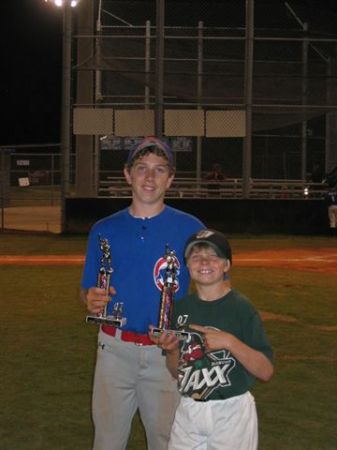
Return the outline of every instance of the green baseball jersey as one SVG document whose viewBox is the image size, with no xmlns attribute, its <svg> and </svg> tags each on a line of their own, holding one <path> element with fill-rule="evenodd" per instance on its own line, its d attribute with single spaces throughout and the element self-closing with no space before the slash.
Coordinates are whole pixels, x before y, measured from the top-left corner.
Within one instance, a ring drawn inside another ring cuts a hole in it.
<svg viewBox="0 0 337 450">
<path fill-rule="evenodd" d="M 180 354 L 178 372 L 178 388 L 181 395 L 204 401 L 209 400 L 225 399 L 245 393 L 252 387 L 256 380 L 227 349 L 210 352 L 206 351 L 199 333 L 191 333 L 189 338 L 180 342 Z M 188 325 L 192 323 L 225 331 L 232 334 L 249 346 L 263 353 L 270 359 L 272 358 L 272 350 L 269 344 L 259 315 L 250 301 L 236 290 L 231 290 L 227 295 L 215 301 L 203 301 L 194 294 L 185 297 L 175 303 L 172 320 L 172 327 L 176 329 L 188 329 Z"/>
</svg>

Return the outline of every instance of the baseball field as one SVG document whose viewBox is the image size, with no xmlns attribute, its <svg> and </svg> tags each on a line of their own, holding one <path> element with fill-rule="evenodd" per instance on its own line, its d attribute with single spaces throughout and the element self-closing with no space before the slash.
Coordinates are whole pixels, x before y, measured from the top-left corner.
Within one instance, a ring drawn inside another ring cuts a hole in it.
<svg viewBox="0 0 337 450">
<path fill-rule="evenodd" d="M 90 399 L 95 357 L 96 326 L 84 324 L 86 312 L 79 299 L 79 286 L 86 242 L 83 236 L 1 233 L 0 238 L 0 259 L 1 347 L 0 392 L 2 406 L 0 410 L 0 450 L 90 450 L 93 430 L 90 414 Z M 337 440 L 337 239 L 313 236 L 236 236 L 228 236 L 234 252 L 232 275 L 233 285 L 251 299 L 260 312 L 275 353 L 275 375 L 268 384 L 257 383 L 253 391 L 259 413 L 260 450 L 337 450 Z M 129 450 L 146 450 L 144 432 L 136 415 L 128 446 Z"/>
</svg>

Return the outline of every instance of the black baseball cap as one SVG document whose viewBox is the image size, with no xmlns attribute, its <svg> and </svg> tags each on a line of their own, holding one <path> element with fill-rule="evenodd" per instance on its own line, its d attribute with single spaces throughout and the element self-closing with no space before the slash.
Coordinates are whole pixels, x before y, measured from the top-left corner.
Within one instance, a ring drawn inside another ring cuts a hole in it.
<svg viewBox="0 0 337 450">
<path fill-rule="evenodd" d="M 132 160 L 136 157 L 139 152 L 146 148 L 156 147 L 162 151 L 167 158 L 170 166 L 173 166 L 173 153 L 171 147 L 167 143 L 162 140 L 154 136 L 150 136 L 145 138 L 138 144 L 131 148 L 128 155 L 127 164 L 130 164 Z"/>
<path fill-rule="evenodd" d="M 184 254 L 185 260 L 190 252 L 193 246 L 197 244 L 206 244 L 213 248 L 217 256 L 221 258 L 228 259 L 232 264 L 232 253 L 231 248 L 224 234 L 218 231 L 213 230 L 209 229 L 203 229 L 196 233 L 191 236 L 188 240 L 185 247 Z"/>
</svg>

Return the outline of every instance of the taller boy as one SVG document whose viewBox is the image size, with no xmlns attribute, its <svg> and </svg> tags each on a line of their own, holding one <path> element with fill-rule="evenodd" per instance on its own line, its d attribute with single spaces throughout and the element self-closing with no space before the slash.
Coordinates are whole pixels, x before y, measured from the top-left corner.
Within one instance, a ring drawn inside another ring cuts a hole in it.
<svg viewBox="0 0 337 450">
<path fill-rule="evenodd" d="M 129 207 L 97 222 L 90 231 L 82 284 L 82 292 L 90 313 L 96 314 L 101 312 L 109 299 L 104 290 L 95 287 L 100 263 L 99 235 L 110 243 L 113 270 L 110 294 L 124 304 L 123 313 L 128 322 L 122 330 L 105 326 L 101 327 L 98 338 L 98 346 L 93 393 L 93 418 L 95 427 L 94 450 L 122 450 L 126 448 L 133 416 L 138 408 L 145 428 L 149 450 L 166 450 L 178 398 L 175 382 L 167 370 L 161 350 L 154 345 L 147 335 L 149 324 L 158 322 L 160 295 L 165 269 L 165 248 L 167 244 L 176 254 L 178 270 L 176 291 L 180 298 L 188 292 L 189 278 L 183 255 L 184 245 L 188 236 L 204 227 L 198 219 L 164 204 L 164 197 L 174 178 L 173 154 L 169 146 L 157 138 L 151 137 L 145 139 L 137 146 L 130 150 L 124 173 L 126 180 L 132 188 L 132 200 Z M 108 304 L 108 311 L 110 315 L 112 305 Z"/>
</svg>

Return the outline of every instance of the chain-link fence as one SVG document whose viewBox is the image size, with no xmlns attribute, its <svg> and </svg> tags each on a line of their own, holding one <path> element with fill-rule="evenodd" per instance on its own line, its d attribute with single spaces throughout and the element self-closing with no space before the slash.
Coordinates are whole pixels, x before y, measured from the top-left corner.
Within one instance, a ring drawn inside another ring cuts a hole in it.
<svg viewBox="0 0 337 450">
<path fill-rule="evenodd" d="M 60 231 L 61 198 L 61 178 L 60 165 L 61 157 L 58 145 L 50 147 L 41 145 L 35 146 L 28 145 L 15 148 L 0 148 L 0 188 L 1 230 L 8 229 L 42 231 Z"/>
<path fill-rule="evenodd" d="M 60 205 L 60 185 L 61 181 L 60 166 L 61 153 L 46 153 L 46 148 L 38 152 L 19 152 L 14 149 L 2 149 L 0 152 L 4 167 L 1 178 L 2 182 L 1 197 L 5 206 L 51 206 Z"/>
<path fill-rule="evenodd" d="M 321 4 L 318 11 L 288 2 L 254 2 L 240 0 L 224 2 L 190 1 L 134 2 L 105 0 L 98 2 L 92 1 L 93 34 L 82 32 L 83 24 L 80 17 L 76 43 L 78 50 L 74 74 L 77 80 L 77 95 L 74 107 L 74 133 L 79 140 L 78 155 L 83 151 L 83 136 L 95 136 L 94 145 L 76 162 L 84 170 L 91 163 L 103 182 L 109 172 L 120 174 L 129 144 L 142 136 L 160 134 L 175 146 L 177 174 L 201 179 L 216 163 L 227 178 L 293 180 L 316 182 L 337 165 L 337 120 L 335 99 L 337 90 L 337 35 L 334 24 L 337 14 Z M 322 21 L 322 6 L 326 13 Z M 92 88 L 89 97 L 88 82 Z M 85 88 L 81 88 L 85 76 Z"/>
</svg>

